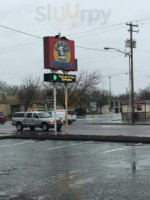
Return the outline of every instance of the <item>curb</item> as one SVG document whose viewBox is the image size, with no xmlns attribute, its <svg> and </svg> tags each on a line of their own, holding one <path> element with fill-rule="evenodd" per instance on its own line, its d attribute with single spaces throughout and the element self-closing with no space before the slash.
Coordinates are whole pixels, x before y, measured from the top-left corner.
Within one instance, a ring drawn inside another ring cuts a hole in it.
<svg viewBox="0 0 150 200">
<path fill-rule="evenodd" d="M 109 142 L 126 143 L 141 143 L 150 144 L 150 137 L 144 137 L 126 136 L 105 136 L 87 135 L 52 135 L 10 135 L 8 136 L 1 136 L 0 139 L 24 139 L 41 140 L 52 140 L 69 141 L 90 141 L 105 142 Z"/>
<path fill-rule="evenodd" d="M 140 125 L 150 125 L 150 122 L 149 124 L 145 123 L 134 123 L 136 124 L 128 123 L 106 123 L 94 122 L 96 123 L 92 122 L 88 122 L 90 123 L 83 123 L 81 124 L 88 125 L 122 125 L 120 126 L 125 125 L 126 126 L 127 125 L 131 126 Z"/>
</svg>

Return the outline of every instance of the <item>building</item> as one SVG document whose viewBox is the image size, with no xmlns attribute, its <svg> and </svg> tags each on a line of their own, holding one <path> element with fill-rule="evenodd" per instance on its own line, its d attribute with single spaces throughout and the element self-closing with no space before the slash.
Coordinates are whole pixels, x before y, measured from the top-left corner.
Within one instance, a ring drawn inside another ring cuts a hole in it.
<svg viewBox="0 0 150 200">
<path fill-rule="evenodd" d="M 4 94 L 0 94 L 0 112 L 2 112 L 8 117 L 12 116 L 15 112 L 24 111 L 24 106 L 22 106 L 19 102 L 17 98 L 17 96 L 9 96 Z M 43 101 L 38 101 L 33 103 L 29 106 L 28 111 L 41 111 L 52 110 L 53 108 L 53 102 L 47 102 L 47 100 L 41 100 Z M 57 109 L 64 109 L 60 106 L 57 106 Z"/>
<path fill-rule="evenodd" d="M 102 114 L 115 113 L 121 113 L 122 111 L 122 107 L 121 100 L 111 100 L 111 108 L 110 105 L 104 105 L 102 108 Z"/>
<path fill-rule="evenodd" d="M 135 105 L 134 112 L 135 114 L 134 113 L 135 120 L 145 120 L 150 119 L 150 100 L 135 100 Z M 121 102 L 122 106 L 122 117 L 124 121 L 129 119 L 129 101 L 123 101 Z"/>
<path fill-rule="evenodd" d="M 0 112 L 2 112 L 7 116 L 9 116 L 15 112 L 19 111 L 21 106 L 19 102 L 20 101 L 18 101 L 16 96 L 9 96 L 2 94 L 0 94 Z"/>
</svg>

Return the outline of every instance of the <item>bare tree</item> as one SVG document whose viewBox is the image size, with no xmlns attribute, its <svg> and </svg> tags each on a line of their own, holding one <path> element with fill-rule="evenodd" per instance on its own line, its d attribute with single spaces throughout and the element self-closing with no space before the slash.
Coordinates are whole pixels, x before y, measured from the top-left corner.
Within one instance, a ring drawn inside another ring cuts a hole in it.
<svg viewBox="0 0 150 200">
<path fill-rule="evenodd" d="M 92 96 L 91 100 L 94 102 L 96 102 L 97 108 L 101 110 L 103 106 L 109 104 L 109 95 L 110 95 L 108 91 L 104 90 L 94 90 L 91 95 Z"/>
<path fill-rule="evenodd" d="M 150 100 L 150 85 L 146 87 L 147 88 L 141 89 L 139 90 L 137 94 L 137 98 L 140 100 Z"/>
<path fill-rule="evenodd" d="M 70 84 L 68 84 L 68 107 L 75 106 L 79 103 L 81 98 L 83 98 L 85 94 L 90 92 L 98 87 L 98 86 L 101 82 L 101 73 L 100 73 L 97 71 L 95 71 L 91 73 L 87 72 L 82 70 L 77 77 L 76 83 Z M 59 86 L 58 84 L 58 98 L 64 108 L 65 106 L 65 96 L 64 85 L 60 84 Z"/>
<path fill-rule="evenodd" d="M 7 95 L 16 95 L 16 94 L 18 90 L 18 86 L 12 85 L 10 85 L 3 81 L 0 81 L 0 93 Z"/>
<path fill-rule="evenodd" d="M 7 83 L 3 81 L 0 81 L 0 92 L 4 94 L 6 93 Z"/>
<path fill-rule="evenodd" d="M 33 78 L 30 74 L 30 76 L 24 78 L 22 82 L 23 82 L 20 86 L 17 94 L 19 102 L 20 102 L 20 104 L 24 106 L 24 109 L 26 112 L 30 104 L 35 102 L 36 100 L 36 103 L 39 98 L 40 100 L 40 92 L 41 84 L 40 79 L 39 77 Z"/>
</svg>

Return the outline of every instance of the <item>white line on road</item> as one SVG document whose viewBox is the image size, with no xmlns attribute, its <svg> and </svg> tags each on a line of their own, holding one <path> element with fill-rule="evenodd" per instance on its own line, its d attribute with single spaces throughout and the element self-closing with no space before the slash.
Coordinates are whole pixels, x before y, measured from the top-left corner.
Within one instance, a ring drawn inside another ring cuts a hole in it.
<svg viewBox="0 0 150 200">
<path fill-rule="evenodd" d="M 93 142 L 91 140 L 90 142 L 78 143 L 74 143 L 69 145 L 59 146 L 51 148 L 47 148 L 50 150 L 54 150 L 56 149 L 65 148 L 71 146 L 81 145 Z"/>
<path fill-rule="evenodd" d="M 132 149 L 136 149 L 141 148 L 150 147 L 150 145 L 145 145 L 147 146 L 136 146 L 138 147 L 134 146 L 129 146 L 121 148 L 119 148 L 115 149 L 102 152 L 103 154 L 108 153 L 120 151 L 123 151 Z M 138 143 L 137 145 L 139 145 Z"/>
<path fill-rule="evenodd" d="M 115 126 L 107 125 L 103 125 L 100 127 L 105 128 L 111 128 Z"/>
<path fill-rule="evenodd" d="M 21 143 L 12 144 L 8 145 L 4 145 L 0 146 L 0 148 L 8 147 L 21 145 L 30 144 L 34 142 L 23 142 Z"/>
</svg>

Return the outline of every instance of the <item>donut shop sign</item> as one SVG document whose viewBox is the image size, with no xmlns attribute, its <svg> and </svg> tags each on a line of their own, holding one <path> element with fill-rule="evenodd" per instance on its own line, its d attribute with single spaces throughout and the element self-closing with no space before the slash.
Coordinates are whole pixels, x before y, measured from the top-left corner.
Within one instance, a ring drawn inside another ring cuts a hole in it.
<svg viewBox="0 0 150 200">
<path fill-rule="evenodd" d="M 70 71 L 76 71 L 75 50 L 74 52 L 74 41 L 68 40 L 69 39 L 64 39 L 52 37 L 44 37 L 44 68 L 47 69 L 55 70 Z"/>
</svg>

